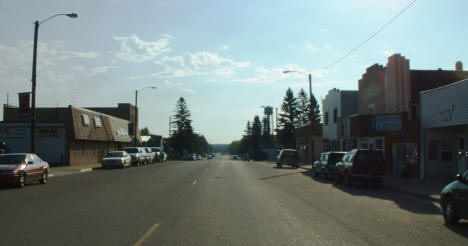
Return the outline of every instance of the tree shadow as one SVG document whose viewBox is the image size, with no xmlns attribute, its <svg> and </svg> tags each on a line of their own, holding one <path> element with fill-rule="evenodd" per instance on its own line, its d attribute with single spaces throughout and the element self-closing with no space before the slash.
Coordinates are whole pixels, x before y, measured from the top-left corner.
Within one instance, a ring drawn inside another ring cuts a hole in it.
<svg viewBox="0 0 468 246">
<path fill-rule="evenodd" d="M 332 185 L 343 192 L 345 192 L 354 196 L 365 196 L 374 198 L 379 199 L 392 201 L 396 204 L 402 209 L 415 213 L 422 214 L 441 214 L 440 208 L 434 204 L 432 200 L 407 194 L 405 194 L 382 187 L 377 187 L 371 183 L 365 182 L 358 182 L 354 183 L 351 187 L 347 187 L 342 183 L 336 185 L 333 178 L 315 177 L 311 169 L 306 171 L 302 172 L 302 174 L 311 178 L 315 181 Z"/>
</svg>

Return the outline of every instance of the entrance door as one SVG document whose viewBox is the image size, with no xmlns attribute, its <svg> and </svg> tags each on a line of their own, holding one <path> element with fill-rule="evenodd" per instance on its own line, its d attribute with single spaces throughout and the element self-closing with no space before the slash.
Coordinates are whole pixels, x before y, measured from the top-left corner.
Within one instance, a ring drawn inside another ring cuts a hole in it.
<svg viewBox="0 0 468 246">
<path fill-rule="evenodd" d="M 464 135 L 459 135 L 458 138 L 458 153 L 457 151 L 458 161 L 458 173 L 461 174 L 465 171 L 467 170 L 467 151 L 468 149 L 466 149 L 466 139 Z"/>
</svg>

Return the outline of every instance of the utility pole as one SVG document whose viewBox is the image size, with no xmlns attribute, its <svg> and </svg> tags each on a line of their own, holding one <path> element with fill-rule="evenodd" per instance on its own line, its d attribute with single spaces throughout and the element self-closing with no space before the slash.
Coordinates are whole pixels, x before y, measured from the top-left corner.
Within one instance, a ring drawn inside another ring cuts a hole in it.
<svg viewBox="0 0 468 246">
<path fill-rule="evenodd" d="M 138 111 L 137 107 L 139 106 L 137 106 L 138 98 L 137 100 L 138 96 L 138 90 L 135 90 L 135 110 L 134 115 L 135 113 L 134 131 L 134 145 L 137 146 L 137 140 L 138 142 L 137 135 L 138 118 Z"/>
<path fill-rule="evenodd" d="M 35 142 L 36 124 L 36 75 L 37 53 L 37 48 L 38 34 L 39 22 L 35 21 L 34 25 L 35 25 L 34 37 L 33 56 L 32 78 L 32 88 L 31 93 L 32 97 L 31 108 L 31 115 L 30 119 L 31 123 L 30 128 L 30 152 L 35 154 L 36 150 Z"/>
<path fill-rule="evenodd" d="M 169 134 L 168 136 L 170 139 L 171 135 L 171 125 L 172 127 L 171 115 L 169 118 Z"/>
</svg>

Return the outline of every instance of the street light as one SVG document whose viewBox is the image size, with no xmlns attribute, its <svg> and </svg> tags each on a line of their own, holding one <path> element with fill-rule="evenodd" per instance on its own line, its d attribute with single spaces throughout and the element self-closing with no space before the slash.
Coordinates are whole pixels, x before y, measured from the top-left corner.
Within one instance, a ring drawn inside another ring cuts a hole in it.
<svg viewBox="0 0 468 246">
<path fill-rule="evenodd" d="M 134 110 L 135 116 L 134 134 L 134 145 L 137 146 L 137 135 L 138 117 L 137 105 L 138 99 L 138 92 L 143 90 L 146 89 L 157 89 L 157 87 L 153 86 L 148 86 L 150 87 L 145 87 L 138 90 L 135 90 L 135 112 Z"/>
<path fill-rule="evenodd" d="M 57 16 L 64 15 L 74 19 L 78 17 L 79 16 L 75 13 L 72 13 L 68 14 L 57 14 L 50 17 L 39 22 L 40 21 L 35 21 L 34 24 L 35 28 L 34 35 L 33 61 L 32 74 L 32 88 L 31 93 L 32 97 L 31 108 L 31 130 L 30 128 L 31 134 L 30 132 L 31 140 L 30 147 L 31 153 L 35 153 L 36 151 L 35 141 L 36 121 L 36 75 L 37 53 L 37 49 L 38 33 L 39 25 Z"/>
</svg>

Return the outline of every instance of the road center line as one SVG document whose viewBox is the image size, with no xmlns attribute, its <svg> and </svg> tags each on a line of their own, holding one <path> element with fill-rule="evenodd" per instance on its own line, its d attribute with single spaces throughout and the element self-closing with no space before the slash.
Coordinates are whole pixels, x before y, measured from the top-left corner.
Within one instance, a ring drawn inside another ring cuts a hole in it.
<svg viewBox="0 0 468 246">
<path fill-rule="evenodd" d="M 194 185 L 197 183 L 197 180 L 196 180 L 191 184 Z"/>
<path fill-rule="evenodd" d="M 160 224 L 155 223 L 154 225 L 150 227 L 134 245 L 135 246 L 141 246 L 144 241 L 150 236 L 159 225 Z"/>
</svg>

